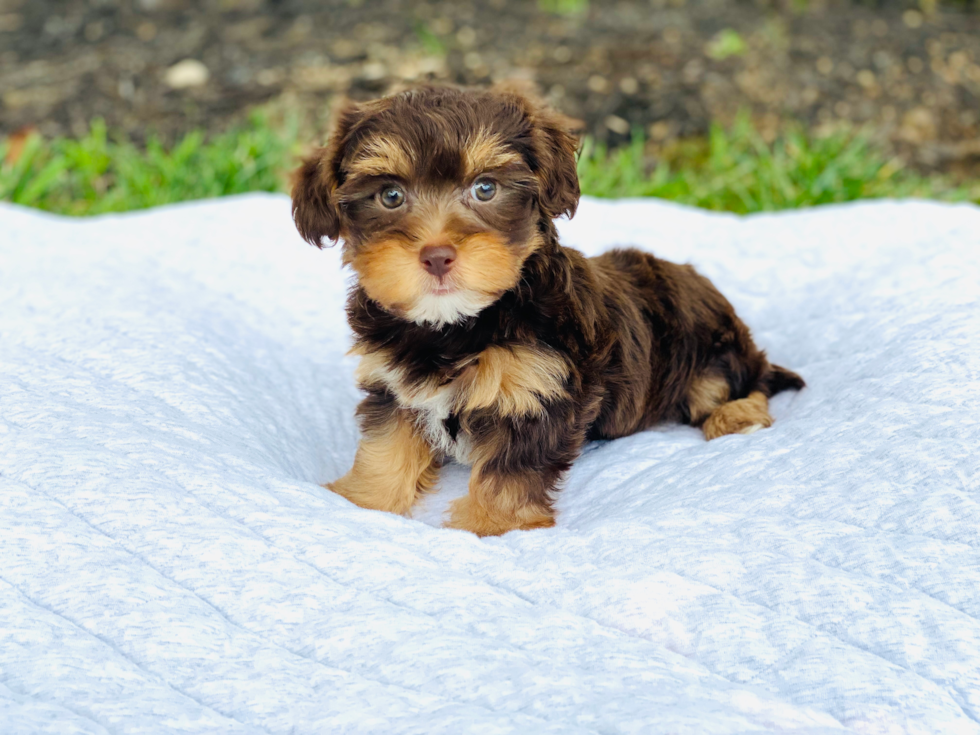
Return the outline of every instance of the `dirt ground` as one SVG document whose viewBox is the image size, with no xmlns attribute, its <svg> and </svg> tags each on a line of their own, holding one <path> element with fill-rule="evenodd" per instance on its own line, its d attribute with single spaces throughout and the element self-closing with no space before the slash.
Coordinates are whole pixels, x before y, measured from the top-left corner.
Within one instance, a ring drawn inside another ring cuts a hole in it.
<svg viewBox="0 0 980 735">
<path fill-rule="evenodd" d="M 256 104 L 299 112 L 313 128 L 320 128 L 337 96 L 370 97 L 402 84 L 431 79 L 473 84 L 514 77 L 531 80 L 563 111 L 583 121 L 594 136 L 618 145 L 638 126 L 655 146 L 706 131 L 711 121 L 730 122 L 739 110 L 749 110 L 763 131 L 771 135 L 785 120 L 797 120 L 814 129 L 846 121 L 866 125 L 897 153 L 920 167 L 976 173 L 980 168 L 980 10 L 976 3 L 922 11 L 931 5 L 881 1 L 874 7 L 841 0 L 794 0 L 785 4 L 723 0 L 483 0 L 479 2 L 383 0 L 0 0 L 0 135 L 31 125 L 47 135 L 81 133 L 96 115 L 139 141 L 153 130 L 168 140 L 191 128 L 225 129 Z"/>
</svg>

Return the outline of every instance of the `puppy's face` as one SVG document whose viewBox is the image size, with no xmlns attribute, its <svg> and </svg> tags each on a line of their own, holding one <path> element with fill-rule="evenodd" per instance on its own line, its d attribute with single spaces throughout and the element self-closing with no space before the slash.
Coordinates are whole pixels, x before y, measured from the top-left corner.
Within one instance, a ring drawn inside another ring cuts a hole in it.
<svg viewBox="0 0 980 735">
<path fill-rule="evenodd" d="M 579 194 L 575 163 L 576 141 L 567 131 L 562 118 L 518 93 L 495 91 L 468 91 L 451 88 L 422 88 L 344 110 L 328 145 L 306 160 L 297 173 L 293 193 L 294 219 L 302 235 L 318 246 L 324 237 L 344 240 L 344 260 L 353 267 L 366 294 L 385 309 L 410 321 L 441 326 L 476 314 L 518 283 L 524 261 L 542 243 L 541 223 L 564 213 L 573 214 Z"/>
</svg>

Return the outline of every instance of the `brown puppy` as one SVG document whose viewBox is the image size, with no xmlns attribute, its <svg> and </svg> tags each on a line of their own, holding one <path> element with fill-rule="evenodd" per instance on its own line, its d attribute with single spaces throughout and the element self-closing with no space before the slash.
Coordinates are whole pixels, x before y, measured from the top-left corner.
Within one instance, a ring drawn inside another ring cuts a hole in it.
<svg viewBox="0 0 980 735">
<path fill-rule="evenodd" d="M 403 514 L 434 483 L 444 457 L 473 465 L 468 496 L 454 502 L 449 526 L 487 535 L 554 525 L 553 492 L 587 439 L 618 438 L 671 419 L 701 427 L 707 439 L 769 427 L 768 396 L 805 385 L 798 375 L 769 363 L 725 298 L 691 267 L 672 264 L 629 248 L 590 258 L 559 244 L 553 218 L 574 214 L 579 198 L 575 141 L 561 116 L 515 91 L 420 88 L 343 110 L 328 145 L 307 158 L 294 177 L 293 212 L 298 231 L 312 244 L 343 238 L 345 259 L 359 279 L 348 300 L 347 313 L 361 361 L 356 376 L 367 395 L 357 410 L 363 435 L 351 471 L 327 487 L 363 507 Z"/>
</svg>

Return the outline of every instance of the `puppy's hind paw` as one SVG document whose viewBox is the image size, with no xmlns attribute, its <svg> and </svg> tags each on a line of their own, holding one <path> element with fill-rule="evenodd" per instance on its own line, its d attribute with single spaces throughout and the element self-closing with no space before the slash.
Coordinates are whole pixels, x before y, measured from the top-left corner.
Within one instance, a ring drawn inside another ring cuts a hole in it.
<svg viewBox="0 0 980 735">
<path fill-rule="evenodd" d="M 753 392 L 746 398 L 725 403 L 715 409 L 702 425 L 702 430 L 707 440 L 711 440 L 723 436 L 733 434 L 750 434 L 764 428 L 768 428 L 773 424 L 773 420 L 768 411 L 768 400 L 762 392 Z"/>
</svg>

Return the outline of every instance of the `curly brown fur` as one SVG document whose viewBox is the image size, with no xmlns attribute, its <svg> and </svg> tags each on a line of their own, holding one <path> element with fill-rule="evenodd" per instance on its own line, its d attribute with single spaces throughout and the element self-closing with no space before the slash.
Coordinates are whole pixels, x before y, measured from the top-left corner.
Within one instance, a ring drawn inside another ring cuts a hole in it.
<svg viewBox="0 0 980 735">
<path fill-rule="evenodd" d="M 619 438 L 667 420 L 701 426 L 707 438 L 753 431 L 771 424 L 766 399 L 779 391 L 804 387 L 799 375 L 769 363 L 725 298 L 690 266 L 673 264 L 633 249 L 617 249 L 591 259 L 559 244 L 553 218 L 574 213 L 579 197 L 574 138 L 568 131 L 568 121 L 529 97 L 504 89 L 420 88 L 342 111 L 329 144 L 307 159 L 294 177 L 293 215 L 302 237 L 321 247 L 323 238 L 344 240 L 344 256 L 359 278 L 348 299 L 347 313 L 361 361 L 356 377 L 367 395 L 358 411 L 363 436 L 353 470 L 329 486 L 361 506 L 402 513 L 434 482 L 441 460 L 448 455 L 473 466 L 469 495 L 454 504 L 448 525 L 484 535 L 554 525 L 553 494 L 587 439 Z"/>
</svg>

